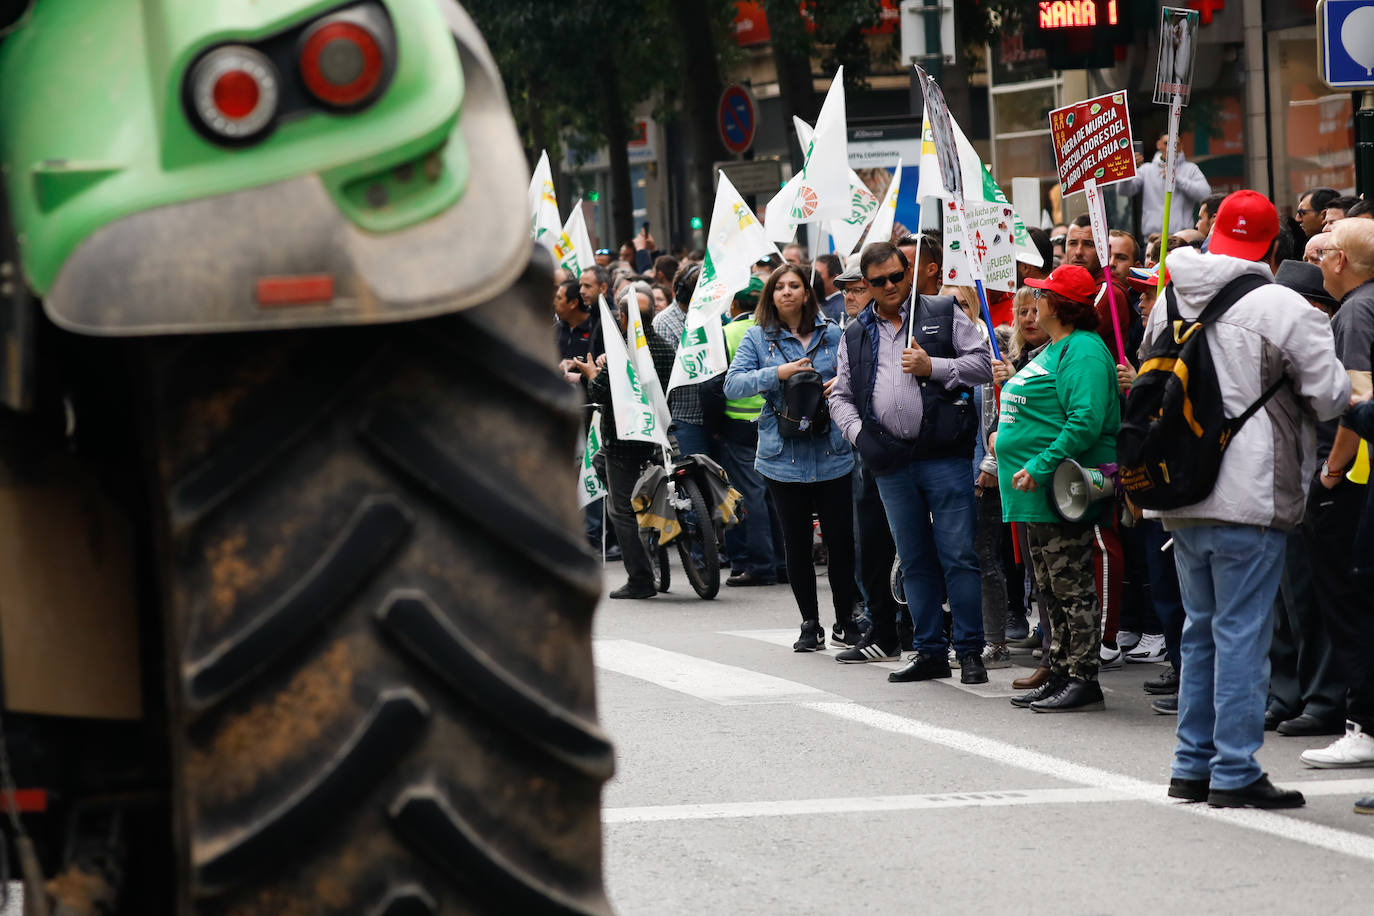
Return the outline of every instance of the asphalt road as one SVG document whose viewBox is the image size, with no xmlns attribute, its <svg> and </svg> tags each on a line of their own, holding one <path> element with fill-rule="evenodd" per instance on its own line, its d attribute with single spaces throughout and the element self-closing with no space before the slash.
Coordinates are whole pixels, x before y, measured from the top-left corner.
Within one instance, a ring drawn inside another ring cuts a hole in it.
<svg viewBox="0 0 1374 916">
<path fill-rule="evenodd" d="M 672 592 L 644 601 L 603 601 L 594 626 L 600 714 L 617 747 L 617 773 L 604 795 L 606 876 L 612 903 L 619 914 L 1054 913 L 1371 913 L 1367 882 L 1374 873 L 1374 817 L 1352 814 L 1353 798 L 1374 792 L 1374 769 L 1318 772 L 1299 763 L 1299 752 L 1332 739 L 1268 737 L 1259 759 L 1277 784 L 1302 788 L 1308 806 L 1289 812 L 1224 811 L 1174 802 L 1165 796 L 1175 719 L 1154 714 L 1140 685 L 1159 671 L 1151 664 L 1102 673 L 1106 711 L 1046 716 L 1010 706 L 1010 681 L 1026 668 L 992 670 L 989 685 L 963 687 L 957 680 L 891 685 L 885 677 L 899 663 L 840 665 L 834 651 L 797 654 L 790 649 L 799 621 L 788 587 L 723 589 L 715 601 L 698 600 L 675 567 Z M 608 588 L 623 582 L 623 566 L 607 565 Z"/>
</svg>

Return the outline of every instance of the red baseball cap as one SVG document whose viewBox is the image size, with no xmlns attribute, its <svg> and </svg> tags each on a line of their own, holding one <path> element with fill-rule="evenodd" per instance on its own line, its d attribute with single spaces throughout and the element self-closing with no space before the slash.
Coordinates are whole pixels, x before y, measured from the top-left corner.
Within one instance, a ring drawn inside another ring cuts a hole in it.
<svg viewBox="0 0 1374 916">
<path fill-rule="evenodd" d="M 1217 210 L 1208 247 L 1210 253 L 1230 256 L 1250 261 L 1258 261 L 1264 258 L 1279 231 L 1279 224 L 1275 206 L 1264 196 L 1253 190 L 1240 190 L 1226 197 Z"/>
<path fill-rule="evenodd" d="M 1029 278 L 1025 279 L 1025 285 L 1048 290 L 1080 304 L 1092 304 L 1098 290 L 1098 285 L 1086 269 L 1078 265 L 1065 264 L 1056 268 L 1043 280 Z"/>
</svg>

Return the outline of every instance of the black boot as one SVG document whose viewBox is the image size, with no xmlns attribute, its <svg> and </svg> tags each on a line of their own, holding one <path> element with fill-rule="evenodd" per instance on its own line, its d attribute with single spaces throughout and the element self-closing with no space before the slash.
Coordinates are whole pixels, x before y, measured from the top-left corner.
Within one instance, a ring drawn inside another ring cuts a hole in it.
<svg viewBox="0 0 1374 916">
<path fill-rule="evenodd" d="M 1096 680 L 1087 681 L 1072 676 L 1058 693 L 1030 704 L 1030 708 L 1035 712 L 1055 713 L 1100 710 L 1104 708 L 1104 700 L 1100 685 Z"/>
<path fill-rule="evenodd" d="M 1262 774 L 1259 778 L 1247 786 L 1231 790 L 1211 789 L 1207 800 L 1210 807 L 1249 807 L 1269 809 L 1278 808 L 1294 808 L 1304 806 L 1305 797 L 1298 790 L 1287 790 L 1276 787 L 1270 782 L 1266 774 Z"/>
</svg>

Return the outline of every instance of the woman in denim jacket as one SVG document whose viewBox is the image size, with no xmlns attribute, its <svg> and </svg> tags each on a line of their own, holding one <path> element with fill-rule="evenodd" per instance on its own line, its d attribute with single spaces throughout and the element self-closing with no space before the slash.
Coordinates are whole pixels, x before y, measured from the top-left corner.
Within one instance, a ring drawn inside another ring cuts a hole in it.
<svg viewBox="0 0 1374 916">
<path fill-rule="evenodd" d="M 775 507 L 783 535 L 790 586 L 802 616 L 801 634 L 794 651 L 816 651 L 825 647 L 825 631 L 820 622 L 812 548 L 812 512 L 818 514 L 829 552 L 828 565 L 835 615 L 832 639 L 837 646 L 855 644 L 859 635 L 851 613 L 855 596 L 851 481 L 852 453 L 837 425 L 831 423 L 826 433 L 810 437 L 784 439 L 779 430 L 779 412 L 783 410 L 781 383 L 802 370 L 814 369 L 828 385 L 834 379 L 842 331 L 821 314 L 805 273 L 796 265 L 784 264 L 769 277 L 756 310 L 756 325 L 747 332 L 730 366 L 724 384 L 726 398 L 739 398 L 762 394 L 766 402 L 760 414 L 755 466 L 764 478 Z"/>
</svg>

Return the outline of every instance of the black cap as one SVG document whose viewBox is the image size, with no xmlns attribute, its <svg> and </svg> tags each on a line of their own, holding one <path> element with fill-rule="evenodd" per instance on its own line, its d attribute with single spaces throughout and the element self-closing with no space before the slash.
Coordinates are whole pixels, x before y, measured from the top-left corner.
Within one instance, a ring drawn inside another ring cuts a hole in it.
<svg viewBox="0 0 1374 916">
<path fill-rule="evenodd" d="M 1294 260 L 1283 260 L 1280 265 L 1275 277 L 1277 283 L 1298 293 L 1309 300 L 1314 300 L 1332 306 L 1336 306 L 1336 301 L 1324 287 L 1322 273 L 1319 266 L 1304 261 Z"/>
</svg>

